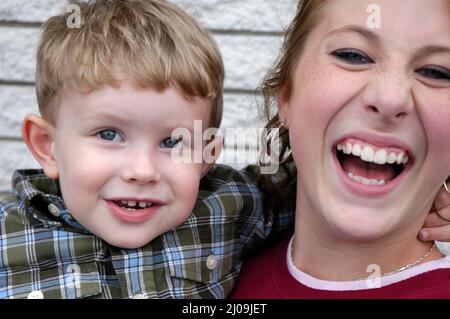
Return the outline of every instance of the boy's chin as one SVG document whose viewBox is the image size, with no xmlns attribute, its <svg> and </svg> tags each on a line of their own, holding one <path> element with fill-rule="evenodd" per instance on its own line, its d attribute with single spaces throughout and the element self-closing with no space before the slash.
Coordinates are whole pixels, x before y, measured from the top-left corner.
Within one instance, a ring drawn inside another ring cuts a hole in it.
<svg viewBox="0 0 450 319">
<path fill-rule="evenodd" d="M 130 249 L 136 249 L 142 247 L 146 245 L 154 239 L 156 237 L 150 237 L 132 238 L 132 236 L 114 236 L 111 238 L 103 238 L 107 243 L 111 245 L 119 248 Z"/>
</svg>

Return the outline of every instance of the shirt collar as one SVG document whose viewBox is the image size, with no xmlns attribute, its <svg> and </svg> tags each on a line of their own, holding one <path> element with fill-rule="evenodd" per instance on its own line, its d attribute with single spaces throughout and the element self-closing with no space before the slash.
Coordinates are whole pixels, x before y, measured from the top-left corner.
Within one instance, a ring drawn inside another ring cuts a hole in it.
<svg viewBox="0 0 450 319">
<path fill-rule="evenodd" d="M 85 228 L 74 219 L 68 211 L 62 198 L 59 181 L 51 179 L 45 175 L 44 171 L 39 169 L 27 169 L 25 170 L 16 170 L 13 175 L 12 180 L 13 193 L 21 202 L 20 208 L 26 212 L 30 212 L 33 217 L 45 227 L 53 228 L 66 227 L 73 228 L 76 232 L 89 233 Z"/>
</svg>

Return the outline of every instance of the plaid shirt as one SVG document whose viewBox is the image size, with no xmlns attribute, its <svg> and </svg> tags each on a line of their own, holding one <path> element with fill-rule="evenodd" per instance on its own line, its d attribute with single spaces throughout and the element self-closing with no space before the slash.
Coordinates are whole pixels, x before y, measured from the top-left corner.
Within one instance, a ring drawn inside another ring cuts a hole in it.
<svg viewBox="0 0 450 319">
<path fill-rule="evenodd" d="M 258 246 L 273 230 L 284 230 L 293 224 L 293 209 L 287 209 L 275 219 L 271 211 L 263 208 L 263 198 L 255 182 L 255 167 L 249 167 L 243 171 L 237 171 L 225 166 L 216 165 L 202 180 L 198 198 L 193 212 L 184 224 L 156 238 L 144 247 L 137 249 L 121 249 L 113 246 L 93 235 L 71 217 L 61 197 L 58 181 L 48 179 L 41 170 L 20 170 L 13 173 L 13 193 L 0 201 L 0 298 L 26 298 L 36 292 L 46 298 L 225 298 L 231 290 L 240 272 L 243 249 Z"/>
</svg>

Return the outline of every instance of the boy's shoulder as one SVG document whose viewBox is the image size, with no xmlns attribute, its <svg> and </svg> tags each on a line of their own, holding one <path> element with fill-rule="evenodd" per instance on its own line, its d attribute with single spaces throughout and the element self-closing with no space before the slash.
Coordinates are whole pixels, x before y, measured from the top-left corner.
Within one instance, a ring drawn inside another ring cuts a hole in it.
<svg viewBox="0 0 450 319">
<path fill-rule="evenodd" d="M 58 181 L 48 178 L 42 170 L 38 169 L 27 169 L 25 170 L 17 170 L 13 173 L 12 180 L 12 188 L 10 193 L 0 198 L 0 234 L 5 238 L 14 233 L 17 237 L 20 233 L 25 235 L 35 231 L 36 226 L 49 230 L 59 228 L 64 223 L 64 229 L 67 231 L 75 231 L 81 233 L 86 233 L 85 229 L 71 217 L 66 208 L 61 195 Z"/>
<path fill-rule="evenodd" d="M 207 191 L 214 192 L 214 191 L 228 187 L 232 187 L 237 185 L 242 187 L 243 186 L 252 189 L 256 192 L 259 192 L 257 181 L 258 176 L 259 172 L 259 167 L 255 165 L 250 165 L 240 170 L 234 168 L 226 165 L 220 164 L 215 164 L 209 172 L 205 175 L 201 181 L 200 187 L 200 191 Z"/>
<path fill-rule="evenodd" d="M 262 193 L 258 186 L 256 178 L 257 175 L 252 173 L 249 166 L 241 170 L 237 170 L 229 166 L 216 164 L 212 168 L 209 173 L 205 175 L 201 181 L 196 204 L 191 218 L 200 217 L 208 217 L 220 216 L 220 218 L 231 218 L 232 220 L 249 215 L 257 215 L 262 214 L 261 206 L 262 204 Z"/>
<path fill-rule="evenodd" d="M 42 170 L 36 169 L 28 169 L 26 170 L 17 170 L 13 173 L 12 180 L 12 188 L 10 193 L 0 198 L 0 220 L 5 223 L 5 219 L 11 222 L 11 218 L 20 215 L 21 218 L 27 218 L 27 214 L 32 212 L 35 218 L 39 212 L 45 215 L 44 211 L 55 211 L 50 205 L 51 201 L 60 198 L 57 182 L 50 179 L 46 176 Z M 41 202 L 44 198 L 48 203 L 46 207 L 43 206 Z M 28 210 L 32 206 L 31 212 Z M 30 223 L 33 219 L 29 219 Z"/>
<path fill-rule="evenodd" d="M 42 170 L 18 170 L 14 172 L 12 179 L 12 189 L 10 194 L 0 198 L 0 299 L 7 298 L 25 298 L 38 287 L 45 286 L 45 296 L 53 298 L 61 298 L 68 292 L 66 282 L 61 280 L 61 270 L 70 271 L 73 260 L 86 260 L 91 256 L 98 254 L 94 247 L 98 247 L 99 240 L 94 236 L 88 234 L 67 223 L 61 218 L 64 214 L 64 207 L 57 183 L 46 176 Z M 83 280 L 81 290 L 75 293 L 86 295 L 101 292 L 100 283 L 92 276 Z M 87 262 L 81 263 L 76 263 L 84 273 L 92 273 L 95 264 Z"/>
<path fill-rule="evenodd" d="M 34 193 L 34 187 L 30 187 L 30 185 L 27 185 L 26 174 L 35 175 L 39 175 L 38 170 L 18 170 L 13 173 L 12 180 L 12 188 L 11 192 L 7 194 L 0 198 L 0 220 L 4 223 L 6 219 L 10 220 L 12 216 L 13 217 L 19 215 L 19 212 L 24 208 L 24 203 L 29 201 L 33 196 L 31 193 Z"/>
<path fill-rule="evenodd" d="M 226 180 L 232 180 L 234 179 L 240 181 L 255 182 L 260 172 L 260 169 L 258 165 L 249 165 L 239 170 L 228 165 L 222 164 L 214 164 L 213 166 L 206 176 L 209 176 L 210 178 Z"/>
<path fill-rule="evenodd" d="M 19 170 L 14 170 L 11 180 L 12 187 L 11 193 L 2 198 L 1 203 L 3 204 L 14 199 L 20 201 L 28 203 L 30 201 L 37 195 L 46 196 L 60 196 L 59 186 L 58 182 L 47 177 L 42 169 L 23 169 Z"/>
</svg>

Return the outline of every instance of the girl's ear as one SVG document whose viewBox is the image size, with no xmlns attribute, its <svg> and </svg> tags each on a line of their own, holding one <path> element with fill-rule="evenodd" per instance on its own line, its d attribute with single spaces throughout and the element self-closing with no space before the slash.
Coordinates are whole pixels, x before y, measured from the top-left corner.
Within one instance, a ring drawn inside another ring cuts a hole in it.
<svg viewBox="0 0 450 319">
<path fill-rule="evenodd" d="M 224 145 L 224 137 L 219 135 L 215 135 L 217 136 L 212 136 L 211 140 L 207 142 L 203 151 L 203 157 L 202 172 L 201 177 L 202 177 L 207 174 L 213 165 L 217 160 L 219 158 Z"/>
<path fill-rule="evenodd" d="M 287 85 L 286 85 L 281 88 L 280 93 L 278 97 L 278 116 L 280 121 L 285 120 L 284 126 L 289 129 L 288 125 L 288 121 L 287 120 L 289 111 L 290 99 L 291 91 L 289 86 Z"/>
<path fill-rule="evenodd" d="M 49 178 L 56 179 L 58 178 L 58 170 L 55 156 L 54 155 L 54 142 L 52 132 L 54 127 L 41 117 L 33 114 L 27 116 L 22 123 L 22 136 L 28 148 L 36 160 L 40 163 L 43 168 L 45 173 Z"/>
</svg>

